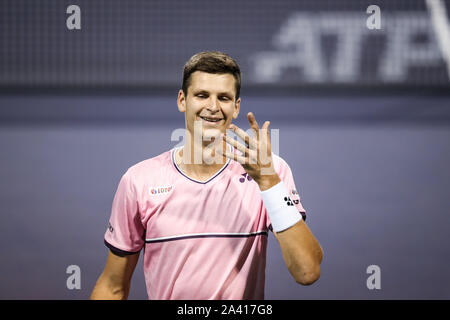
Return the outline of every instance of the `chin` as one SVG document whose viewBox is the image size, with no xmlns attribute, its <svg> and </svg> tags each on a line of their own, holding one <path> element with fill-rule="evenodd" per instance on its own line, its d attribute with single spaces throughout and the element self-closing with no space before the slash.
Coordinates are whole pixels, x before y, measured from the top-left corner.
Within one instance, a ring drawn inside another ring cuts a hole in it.
<svg viewBox="0 0 450 320">
<path fill-rule="evenodd" d="M 203 128 L 203 137 L 210 138 L 214 138 L 219 136 L 223 131 L 219 128 Z"/>
</svg>

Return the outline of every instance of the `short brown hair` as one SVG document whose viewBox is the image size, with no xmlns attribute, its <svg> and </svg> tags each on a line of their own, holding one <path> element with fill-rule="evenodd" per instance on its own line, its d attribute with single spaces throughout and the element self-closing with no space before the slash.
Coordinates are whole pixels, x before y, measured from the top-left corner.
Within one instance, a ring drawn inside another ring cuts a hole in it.
<svg viewBox="0 0 450 320">
<path fill-rule="evenodd" d="M 241 82 L 241 72 L 239 67 L 235 60 L 225 53 L 217 51 L 203 51 L 205 52 L 200 52 L 191 57 L 186 63 L 184 67 L 182 89 L 185 95 L 187 95 L 187 90 L 190 84 L 191 76 L 195 71 L 200 71 L 215 74 L 226 74 L 228 73 L 233 75 L 235 79 L 236 95 L 236 100 L 239 99 Z"/>
</svg>

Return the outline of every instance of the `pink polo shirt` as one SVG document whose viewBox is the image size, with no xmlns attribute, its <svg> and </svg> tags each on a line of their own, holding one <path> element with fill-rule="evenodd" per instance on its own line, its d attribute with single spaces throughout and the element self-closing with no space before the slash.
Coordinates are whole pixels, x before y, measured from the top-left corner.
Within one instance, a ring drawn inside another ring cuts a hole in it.
<svg viewBox="0 0 450 320">
<path fill-rule="evenodd" d="M 147 291 L 149 299 L 264 299 L 266 252 L 270 221 L 262 201 L 258 185 L 246 173 L 243 167 L 237 162 L 229 159 L 219 171 L 205 182 L 198 181 L 185 175 L 175 162 L 175 153 L 182 147 L 177 147 L 152 158 L 142 161 L 128 169 L 121 179 L 113 201 L 111 215 L 104 239 L 107 246 L 114 252 L 120 254 L 138 253 L 144 247 L 144 270 Z M 305 220 L 306 212 L 302 205 L 288 164 L 279 156 L 272 154 L 275 169 L 289 191 L 292 200 Z"/>
</svg>

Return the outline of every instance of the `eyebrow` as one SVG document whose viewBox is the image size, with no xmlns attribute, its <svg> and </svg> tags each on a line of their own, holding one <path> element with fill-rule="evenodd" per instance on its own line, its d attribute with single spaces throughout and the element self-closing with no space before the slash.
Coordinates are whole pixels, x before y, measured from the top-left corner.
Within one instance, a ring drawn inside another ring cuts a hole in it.
<svg viewBox="0 0 450 320">
<path fill-rule="evenodd" d="M 195 90 L 194 88 L 193 93 L 194 95 L 199 94 L 208 94 L 209 96 L 210 92 L 208 91 L 203 89 L 199 89 Z M 218 95 L 221 96 L 227 96 L 231 98 L 233 97 L 233 94 L 229 92 L 219 92 Z"/>
<path fill-rule="evenodd" d="M 209 94 L 209 92 L 205 90 L 201 89 L 196 89 L 198 90 L 193 90 L 193 94 Z"/>
</svg>

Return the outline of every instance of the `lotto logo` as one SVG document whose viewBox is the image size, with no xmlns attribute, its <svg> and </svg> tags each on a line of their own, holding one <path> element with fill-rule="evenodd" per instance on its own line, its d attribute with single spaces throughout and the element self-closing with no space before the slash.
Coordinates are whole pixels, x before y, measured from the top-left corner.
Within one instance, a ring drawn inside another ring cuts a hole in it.
<svg viewBox="0 0 450 320">
<path fill-rule="evenodd" d="M 163 194 L 171 192 L 173 190 L 173 186 L 169 186 L 167 187 L 161 187 L 151 188 L 150 190 L 150 194 L 155 195 L 159 194 Z"/>
</svg>

